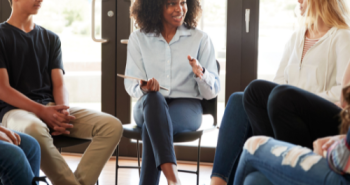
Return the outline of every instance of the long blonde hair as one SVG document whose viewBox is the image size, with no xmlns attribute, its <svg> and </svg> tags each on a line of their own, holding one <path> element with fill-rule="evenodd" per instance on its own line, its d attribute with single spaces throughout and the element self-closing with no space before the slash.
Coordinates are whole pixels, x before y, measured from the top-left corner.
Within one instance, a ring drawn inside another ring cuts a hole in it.
<svg viewBox="0 0 350 185">
<path fill-rule="evenodd" d="M 305 20 L 306 26 L 311 33 L 312 34 L 319 31 L 318 30 L 319 18 L 323 20 L 323 21 L 326 25 L 331 27 L 335 27 L 339 29 L 349 29 L 348 20 L 349 22 L 349 11 L 347 3 L 343 0 L 305 0 L 308 1 L 308 5 L 305 14 Z"/>
</svg>

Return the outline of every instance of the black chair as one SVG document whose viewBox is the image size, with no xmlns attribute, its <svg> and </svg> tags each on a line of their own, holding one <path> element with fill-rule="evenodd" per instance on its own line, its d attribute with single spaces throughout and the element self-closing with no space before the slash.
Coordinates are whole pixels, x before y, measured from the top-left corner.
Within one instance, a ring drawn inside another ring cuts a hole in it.
<svg viewBox="0 0 350 185">
<path fill-rule="evenodd" d="M 61 135 L 59 136 L 52 136 L 54 145 L 58 149 L 60 153 L 62 152 L 62 148 L 73 146 L 81 144 L 92 141 L 87 139 L 82 139 L 74 138 L 66 136 Z M 97 179 L 96 185 L 99 185 L 99 183 Z"/>
<path fill-rule="evenodd" d="M 201 140 L 203 133 L 212 131 L 216 129 L 217 121 L 217 97 L 210 100 L 202 100 L 201 102 L 203 110 L 203 115 L 207 114 L 212 115 L 214 120 L 213 124 L 208 126 L 202 125 L 198 130 L 191 132 L 185 132 L 174 135 L 173 138 L 174 143 L 190 142 L 198 139 L 197 166 L 197 171 L 179 170 L 177 171 L 187 173 L 192 173 L 197 175 L 197 185 L 199 184 L 199 178 L 200 156 L 200 152 Z M 139 141 L 142 141 L 141 132 L 142 134 L 142 129 L 135 124 L 127 124 L 122 126 L 124 130 L 123 137 L 130 139 L 135 139 L 137 143 L 136 148 L 137 146 L 137 152 L 138 166 L 119 166 L 119 160 L 118 162 L 119 154 L 119 146 L 117 147 L 116 152 L 116 177 L 115 184 L 118 185 L 118 168 L 127 168 L 138 169 L 140 174 L 141 167 L 140 164 L 140 156 Z M 217 60 L 218 71 L 220 71 L 220 66 Z"/>
</svg>

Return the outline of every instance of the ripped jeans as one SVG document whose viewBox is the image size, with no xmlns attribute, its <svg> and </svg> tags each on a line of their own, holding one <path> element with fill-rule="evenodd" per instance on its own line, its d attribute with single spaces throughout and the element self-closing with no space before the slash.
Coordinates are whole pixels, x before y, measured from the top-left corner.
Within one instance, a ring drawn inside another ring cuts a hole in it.
<svg viewBox="0 0 350 185">
<path fill-rule="evenodd" d="M 251 185 L 255 184 L 264 185 L 272 185 L 270 184 L 279 185 L 315 185 L 330 184 L 339 185 L 350 184 L 350 179 L 348 175 L 344 176 L 338 174 L 330 169 L 326 159 L 314 153 L 308 148 L 298 146 L 263 136 L 251 137 L 245 144 L 244 147 L 237 170 L 234 183 L 236 185 Z"/>
</svg>

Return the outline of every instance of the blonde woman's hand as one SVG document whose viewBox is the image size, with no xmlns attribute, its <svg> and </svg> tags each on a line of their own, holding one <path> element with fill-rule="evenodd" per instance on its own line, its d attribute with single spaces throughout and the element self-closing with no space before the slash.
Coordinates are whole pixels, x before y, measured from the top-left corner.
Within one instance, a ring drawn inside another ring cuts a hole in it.
<svg viewBox="0 0 350 185">
<path fill-rule="evenodd" d="M 146 92 L 158 91 L 160 90 L 160 86 L 158 81 L 155 79 L 153 78 L 147 81 L 148 82 L 140 81 L 140 86 L 143 91 Z"/>
<path fill-rule="evenodd" d="M 20 145 L 21 141 L 21 140 L 20 136 L 16 133 L 4 127 L 0 126 L 0 140 L 13 144 L 18 145 Z"/>
<path fill-rule="evenodd" d="M 203 76 L 203 69 L 200 65 L 197 59 L 192 58 L 189 54 L 188 56 L 189 64 L 191 65 L 193 72 L 196 76 L 197 78 L 198 76 L 201 80 Z"/>
</svg>

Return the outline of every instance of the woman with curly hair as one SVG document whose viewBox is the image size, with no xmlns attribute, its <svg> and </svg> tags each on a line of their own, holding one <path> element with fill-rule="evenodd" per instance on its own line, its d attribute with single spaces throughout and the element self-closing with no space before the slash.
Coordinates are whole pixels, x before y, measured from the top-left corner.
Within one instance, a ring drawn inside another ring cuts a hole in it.
<svg viewBox="0 0 350 185">
<path fill-rule="evenodd" d="M 207 34 L 195 28 L 202 10 L 198 0 L 136 0 L 131 7 L 131 17 L 135 19 L 136 25 L 139 29 L 130 35 L 127 54 L 126 75 L 148 80 L 147 82 L 125 79 L 125 87 L 129 95 L 139 99 L 134 108 L 134 120 L 143 131 L 142 135 L 143 143 L 142 165 L 140 183 L 149 185 L 158 184 L 161 170 L 163 172 L 169 184 L 180 184 L 177 173 L 176 160 L 173 145 L 173 136 L 181 132 L 198 130 L 202 121 L 202 108 L 199 100 L 215 98 L 219 92 L 220 86 L 213 45 Z M 160 89 L 160 85 L 168 89 L 168 91 Z"/>
</svg>

